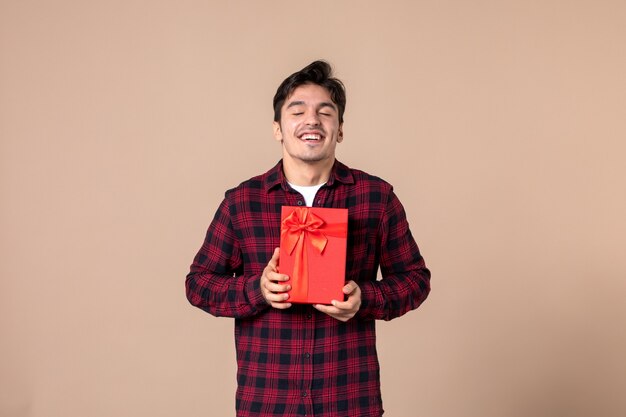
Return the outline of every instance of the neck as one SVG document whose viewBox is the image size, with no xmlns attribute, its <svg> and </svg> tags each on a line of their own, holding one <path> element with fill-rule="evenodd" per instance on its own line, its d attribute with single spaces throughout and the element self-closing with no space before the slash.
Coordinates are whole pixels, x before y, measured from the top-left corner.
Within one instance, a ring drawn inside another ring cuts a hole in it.
<svg viewBox="0 0 626 417">
<path fill-rule="evenodd" d="M 320 161 L 311 163 L 311 162 L 298 161 L 283 157 L 283 170 L 287 181 L 293 184 L 301 186 L 312 186 L 321 184 L 328 181 L 334 163 L 334 159 Z"/>
</svg>

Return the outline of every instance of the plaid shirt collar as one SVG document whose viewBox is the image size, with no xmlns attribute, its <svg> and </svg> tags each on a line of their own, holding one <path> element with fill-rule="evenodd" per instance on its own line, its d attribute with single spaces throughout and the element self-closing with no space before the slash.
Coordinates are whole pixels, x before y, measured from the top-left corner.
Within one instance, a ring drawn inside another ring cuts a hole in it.
<svg viewBox="0 0 626 417">
<path fill-rule="evenodd" d="M 263 181 L 265 190 L 268 192 L 276 187 L 281 186 L 283 190 L 287 191 L 289 189 L 287 181 L 283 171 L 282 158 L 277 164 L 263 175 Z M 349 168 L 337 160 L 335 160 L 329 179 L 325 185 L 331 187 L 336 182 L 347 184 L 354 184 L 354 178 Z"/>
</svg>

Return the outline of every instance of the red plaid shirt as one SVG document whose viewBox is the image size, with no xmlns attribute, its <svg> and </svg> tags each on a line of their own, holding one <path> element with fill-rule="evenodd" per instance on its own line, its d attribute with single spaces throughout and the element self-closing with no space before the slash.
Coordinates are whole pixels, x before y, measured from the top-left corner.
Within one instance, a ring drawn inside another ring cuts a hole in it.
<svg viewBox="0 0 626 417">
<path fill-rule="evenodd" d="M 280 163 L 263 175 L 255 177 L 228 191 L 209 228 L 203 245 L 194 260 L 186 280 L 187 297 L 192 304 L 213 315 L 235 317 L 235 339 L 238 369 L 236 401 L 237 417 L 278 416 L 379 417 L 383 414 L 375 338 L 375 319 L 390 320 L 418 307 L 428 295 L 430 274 L 409 229 L 404 210 L 389 184 L 378 178 L 348 167 L 336 161 L 328 181 L 315 196 L 315 206 L 349 209 L 348 241 L 346 280 L 354 280 L 362 290 L 362 304 L 356 316 L 347 322 L 341 322 L 307 305 L 295 305 L 285 310 L 270 308 L 260 290 L 260 277 L 280 239 L 280 215 L 282 205 L 304 205 L 303 197 L 288 186 Z M 379 264 L 383 279 L 376 280 Z"/>
</svg>

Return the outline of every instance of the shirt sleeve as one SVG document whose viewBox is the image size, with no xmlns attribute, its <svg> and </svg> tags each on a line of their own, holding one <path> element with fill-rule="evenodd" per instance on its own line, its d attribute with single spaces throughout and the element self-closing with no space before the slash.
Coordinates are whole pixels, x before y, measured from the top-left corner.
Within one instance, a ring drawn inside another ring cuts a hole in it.
<svg viewBox="0 0 626 417">
<path fill-rule="evenodd" d="M 392 190 L 378 232 L 379 237 L 380 265 L 383 280 L 364 282 L 360 284 L 362 295 L 362 303 L 357 316 L 363 319 L 373 319 L 390 320 L 417 308 L 426 298 L 430 291 L 430 272 L 427 268 L 416 243 L 411 233 L 404 208 Z"/>
<path fill-rule="evenodd" d="M 186 279 L 186 294 L 190 303 L 215 316 L 243 318 L 252 316 L 269 307 L 260 290 L 260 275 L 252 276 L 242 276 L 243 267 L 241 250 L 235 233 L 233 229 L 227 199 L 224 199 L 218 209 L 212 222 L 209 227 L 203 244 L 193 261 Z"/>
</svg>

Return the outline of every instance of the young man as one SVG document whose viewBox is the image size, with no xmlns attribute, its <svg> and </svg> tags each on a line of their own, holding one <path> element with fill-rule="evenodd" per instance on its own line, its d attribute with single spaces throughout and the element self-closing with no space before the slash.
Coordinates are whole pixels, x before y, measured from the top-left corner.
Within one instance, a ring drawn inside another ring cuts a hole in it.
<svg viewBox="0 0 626 417">
<path fill-rule="evenodd" d="M 332 77 L 332 69 L 326 62 L 316 61 L 284 80 L 274 98 L 274 136 L 282 145 L 282 160 L 266 173 L 246 181 L 227 192 L 209 228 L 203 245 L 194 260 L 186 280 L 187 297 L 191 303 L 213 315 L 235 317 L 235 339 L 238 365 L 236 402 L 237 416 L 296 416 L 379 417 L 383 414 L 375 339 L 375 319 L 390 320 L 418 307 L 430 292 L 430 274 L 411 234 L 403 207 L 389 184 L 374 176 L 347 167 L 335 159 L 335 148 L 343 139 L 343 115 L 346 101 L 343 83 Z M 344 300 L 332 300 L 332 305 L 293 304 L 289 302 L 287 276 L 278 272 L 281 206 L 347 207 L 349 220 Z M 383 280 L 376 280 L 379 265 Z"/>
</svg>

